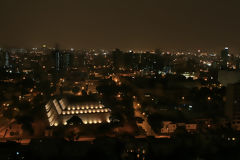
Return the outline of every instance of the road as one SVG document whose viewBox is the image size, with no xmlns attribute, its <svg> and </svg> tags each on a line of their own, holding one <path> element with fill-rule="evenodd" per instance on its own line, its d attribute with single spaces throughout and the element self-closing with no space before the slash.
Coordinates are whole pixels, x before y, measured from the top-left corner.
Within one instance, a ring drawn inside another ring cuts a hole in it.
<svg viewBox="0 0 240 160">
<path fill-rule="evenodd" d="M 134 115 L 135 117 L 139 117 L 143 119 L 143 122 L 141 123 L 137 123 L 137 125 L 145 130 L 147 136 L 157 136 L 156 134 L 152 129 L 148 122 L 147 117 L 142 114 L 140 110 L 141 109 L 141 105 L 138 103 L 136 99 L 134 99 L 133 104 L 134 111 Z"/>
</svg>

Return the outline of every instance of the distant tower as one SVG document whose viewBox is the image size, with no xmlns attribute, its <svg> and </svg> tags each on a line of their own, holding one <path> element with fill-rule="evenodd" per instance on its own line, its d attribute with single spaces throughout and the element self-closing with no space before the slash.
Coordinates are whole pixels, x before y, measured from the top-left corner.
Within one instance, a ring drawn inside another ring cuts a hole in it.
<svg viewBox="0 0 240 160">
<path fill-rule="evenodd" d="M 73 53 L 67 52 L 68 53 L 64 53 L 63 56 L 63 67 L 64 69 L 68 69 L 72 66 L 73 60 Z"/>
<path fill-rule="evenodd" d="M 116 48 L 118 49 L 114 49 L 116 50 L 112 52 L 113 69 L 115 70 L 118 70 L 119 68 L 120 66 L 121 68 L 122 60 L 122 55 L 123 53 L 120 49 Z"/>
<path fill-rule="evenodd" d="M 5 67 L 8 68 L 9 68 L 9 53 L 7 52 L 5 52 Z"/>
<path fill-rule="evenodd" d="M 56 65 L 56 70 L 59 71 L 60 69 L 60 51 L 58 50 L 56 50 L 55 55 L 56 61 L 55 59 Z"/>
<path fill-rule="evenodd" d="M 61 53 L 59 49 L 59 45 L 57 43 L 54 52 L 53 50 L 53 55 L 55 59 L 55 67 L 56 71 L 60 71 L 61 67 L 61 57 L 62 59 Z"/>
<path fill-rule="evenodd" d="M 225 47 L 225 49 L 221 51 L 221 69 L 223 70 L 227 69 L 227 63 L 228 59 L 229 51 L 228 47 Z"/>
<path fill-rule="evenodd" d="M 70 68 L 72 65 L 73 58 L 73 54 L 69 52 L 64 52 L 57 49 L 53 52 L 53 54 L 55 61 L 55 69 L 57 72 L 67 70 L 65 69 L 70 69 Z"/>
<path fill-rule="evenodd" d="M 44 44 L 43 43 L 42 48 L 47 48 L 47 46 L 48 45 Z"/>
<path fill-rule="evenodd" d="M 45 44 L 43 44 L 42 46 L 42 50 L 45 54 L 47 50 L 47 45 Z"/>
</svg>

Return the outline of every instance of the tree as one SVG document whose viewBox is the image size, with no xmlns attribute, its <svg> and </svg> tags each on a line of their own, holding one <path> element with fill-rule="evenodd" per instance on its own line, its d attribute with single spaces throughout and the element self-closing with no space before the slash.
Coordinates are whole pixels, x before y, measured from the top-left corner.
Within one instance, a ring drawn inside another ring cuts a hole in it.
<svg viewBox="0 0 240 160">
<path fill-rule="evenodd" d="M 16 121 L 20 124 L 22 124 L 22 128 L 25 132 L 26 130 L 31 136 L 34 132 L 32 126 L 33 119 L 34 118 L 26 115 L 22 116 L 20 116 L 16 117 Z"/>
<path fill-rule="evenodd" d="M 76 94 L 80 91 L 80 88 L 76 86 L 74 86 L 72 90 L 73 93 Z"/>
</svg>

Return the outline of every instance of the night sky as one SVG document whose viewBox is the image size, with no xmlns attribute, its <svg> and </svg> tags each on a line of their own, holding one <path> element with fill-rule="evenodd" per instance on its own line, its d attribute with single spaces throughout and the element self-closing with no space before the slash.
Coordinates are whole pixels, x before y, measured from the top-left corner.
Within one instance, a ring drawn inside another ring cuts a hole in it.
<svg viewBox="0 0 240 160">
<path fill-rule="evenodd" d="M 123 49 L 151 49 L 160 48 L 164 50 L 178 49 L 180 50 L 184 49 L 188 50 L 197 49 L 215 50 L 217 51 L 226 46 L 230 47 L 235 53 L 240 52 L 240 0 L 0 0 L 0 46 L 5 47 L 38 47 L 44 43 L 54 46 L 57 42 L 61 48 L 98 48 L 109 49 L 117 47 Z"/>
</svg>

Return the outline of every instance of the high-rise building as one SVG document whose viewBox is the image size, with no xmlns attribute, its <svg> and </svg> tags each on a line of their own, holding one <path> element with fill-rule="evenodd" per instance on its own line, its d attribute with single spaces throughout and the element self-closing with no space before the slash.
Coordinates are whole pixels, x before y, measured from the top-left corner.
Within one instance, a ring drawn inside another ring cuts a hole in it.
<svg viewBox="0 0 240 160">
<path fill-rule="evenodd" d="M 9 68 L 9 53 L 7 52 L 5 52 L 5 67 L 8 68 Z"/>
<path fill-rule="evenodd" d="M 72 66 L 73 62 L 73 53 L 70 53 L 66 52 L 68 53 L 63 53 L 63 69 L 68 69 Z"/>
<path fill-rule="evenodd" d="M 53 54 L 55 61 L 55 69 L 57 72 L 66 70 L 72 66 L 73 60 L 73 53 L 60 51 L 61 50 L 55 50 L 53 53 Z"/>
<path fill-rule="evenodd" d="M 237 129 L 235 130 L 240 130 L 240 83 L 235 83 L 237 84 L 232 84 L 228 85 L 227 90 L 227 98 L 226 103 L 225 114 L 229 119 L 231 123 L 232 128 Z"/>
<path fill-rule="evenodd" d="M 229 51 L 228 47 L 225 47 L 225 49 L 221 51 L 221 69 L 223 70 L 227 69 L 227 64 L 229 55 Z"/>
<path fill-rule="evenodd" d="M 0 66 L 4 68 L 8 69 L 13 67 L 13 60 L 10 56 L 9 52 L 7 51 L 4 51 L 0 52 Z"/>
<path fill-rule="evenodd" d="M 55 59 L 56 65 L 55 63 L 56 67 L 56 70 L 59 71 L 60 69 L 60 62 L 61 56 L 60 51 L 57 50 L 55 53 L 55 55 L 56 61 Z"/>
<path fill-rule="evenodd" d="M 57 49 L 53 51 L 53 56 L 55 60 L 55 69 L 58 73 L 61 69 L 62 71 L 63 65 L 63 53 L 59 50 Z"/>
<path fill-rule="evenodd" d="M 113 69 L 115 70 L 119 70 L 119 68 L 123 67 L 124 62 L 124 58 L 123 53 L 120 49 L 116 49 L 116 50 L 112 52 Z"/>
</svg>

